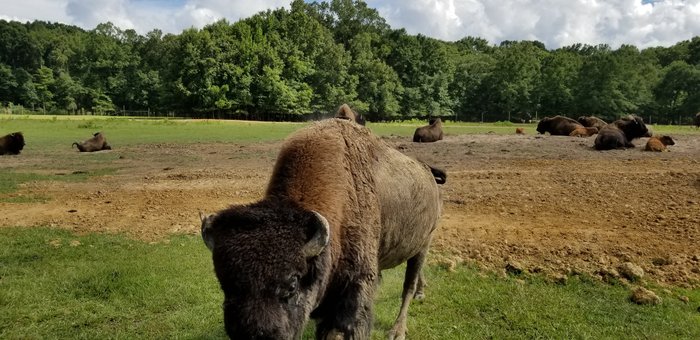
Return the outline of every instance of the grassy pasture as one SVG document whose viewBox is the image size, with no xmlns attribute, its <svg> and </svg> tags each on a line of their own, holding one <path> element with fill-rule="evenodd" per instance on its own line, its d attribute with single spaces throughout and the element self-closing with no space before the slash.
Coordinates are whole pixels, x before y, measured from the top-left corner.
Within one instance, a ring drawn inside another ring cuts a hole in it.
<svg viewBox="0 0 700 340">
<path fill-rule="evenodd" d="M 74 235 L 67 231 L 52 229 L 0 228 L 0 334 L 0 338 L 181 338 L 214 339 L 224 338 L 221 308 L 222 295 L 213 273 L 209 252 L 197 236 L 177 236 L 155 243 L 130 240 L 117 235 Z M 633 305 L 627 301 L 629 291 L 620 285 L 611 286 L 574 276 L 565 286 L 549 283 L 538 277 L 503 277 L 482 273 L 468 266 L 458 266 L 456 271 L 450 273 L 437 265 L 427 268 L 428 287 L 426 300 L 411 305 L 408 336 L 413 339 L 534 338 L 700 338 L 700 315 L 692 304 L 686 304 L 675 298 L 674 294 L 686 294 L 693 302 L 700 299 L 700 291 L 675 290 L 663 295 L 664 304 L 654 307 Z M 385 272 L 377 300 L 373 339 L 381 339 L 391 326 L 398 310 L 403 267 Z M 305 338 L 311 338 L 314 328 L 310 325 Z"/>
<path fill-rule="evenodd" d="M 131 240 L 119 235 L 92 234 L 76 235 L 64 230 L 37 228 L 1 228 L 0 233 L 0 339 L 35 338 L 161 338 L 212 339 L 224 338 L 221 307 L 222 296 L 212 270 L 210 255 L 198 236 L 180 235 L 155 243 Z M 412 304 L 409 314 L 409 339 L 529 338 L 700 338 L 700 290 L 654 289 L 664 300 L 660 306 L 637 306 L 628 301 L 629 289 L 620 285 L 608 285 L 583 277 L 573 276 L 565 286 L 549 283 L 541 275 L 506 277 L 482 272 L 469 266 L 459 265 L 453 273 L 438 266 L 427 267 L 427 300 Z M 161 143 L 200 143 L 217 142 L 252 143 L 281 139 L 306 123 L 282 123 L 158 120 L 82 117 L 0 116 L 0 135 L 14 131 L 23 131 L 28 143 L 23 153 L 41 154 L 48 162 L 85 161 L 87 171 L 62 174 L 46 173 L 40 164 L 6 167 L 0 157 L 0 196 L 12 192 L 22 183 L 43 180 L 80 181 L 114 172 L 115 153 L 98 154 L 88 159 L 74 159 L 65 152 L 73 141 L 85 139 L 96 131 L 103 131 L 114 147 Z M 385 272 L 376 304 L 373 338 L 380 339 L 391 326 L 399 307 L 402 267 Z M 511 134 L 516 126 L 524 126 L 529 133 L 534 133 L 535 125 L 447 123 L 445 127 L 446 134 L 482 133 Z M 371 124 L 367 126 L 380 135 L 411 136 L 418 123 Z M 694 127 L 653 126 L 656 133 L 700 134 Z M 680 302 L 678 295 L 689 296 L 691 303 Z M 47 199 L 40 197 L 14 199 L 19 201 Z M 306 334 L 307 339 L 313 335 L 311 326 Z"/>
</svg>

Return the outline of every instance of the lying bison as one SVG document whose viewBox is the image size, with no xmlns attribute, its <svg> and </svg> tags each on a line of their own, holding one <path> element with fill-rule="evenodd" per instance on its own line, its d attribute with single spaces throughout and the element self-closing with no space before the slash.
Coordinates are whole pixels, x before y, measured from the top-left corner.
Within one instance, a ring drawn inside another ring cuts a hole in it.
<svg viewBox="0 0 700 340">
<path fill-rule="evenodd" d="M 345 120 L 331 119 L 315 123 L 289 136 L 280 151 L 265 195 L 260 201 L 246 205 L 235 205 L 202 219 L 202 238 L 212 252 L 214 269 L 225 297 L 223 305 L 225 330 L 232 339 L 300 339 L 309 318 L 316 319 L 316 339 L 369 339 L 373 323 L 373 302 L 382 270 L 407 262 L 401 309 L 390 334 L 390 338 L 403 338 L 406 331 L 407 310 L 412 298 L 422 292 L 421 271 L 441 209 L 440 194 L 431 168 L 405 155 L 386 144 L 363 127 Z"/>
<path fill-rule="evenodd" d="M 541 134 L 548 132 L 552 135 L 558 135 L 569 136 L 576 128 L 580 128 L 584 126 L 575 120 L 567 117 L 557 115 L 553 117 L 546 117 L 539 121 L 538 125 L 536 130 Z"/>
<path fill-rule="evenodd" d="M 671 145 L 675 145 L 675 141 L 673 140 L 671 136 L 663 135 L 661 136 L 654 136 L 650 137 L 645 146 L 645 151 L 654 151 L 658 152 L 665 151 L 669 151 L 665 146 Z"/>
<path fill-rule="evenodd" d="M 357 123 L 364 126 L 366 122 L 363 116 L 357 112 L 351 109 L 347 104 L 342 104 L 339 108 L 334 118 L 346 119 Z"/>
<path fill-rule="evenodd" d="M 515 133 L 518 134 L 525 134 L 524 130 L 525 129 L 521 127 L 517 127 Z"/>
<path fill-rule="evenodd" d="M 594 135 L 598 133 L 599 129 L 596 127 L 581 127 L 574 129 L 569 135 L 569 136 L 580 137 L 586 137 Z"/>
<path fill-rule="evenodd" d="M 24 135 L 20 132 L 15 132 L 4 136 L 0 138 L 0 155 L 18 155 L 25 146 Z"/>
<path fill-rule="evenodd" d="M 697 128 L 700 128 L 700 112 L 698 112 L 695 117 L 694 122 L 694 123 Z"/>
<path fill-rule="evenodd" d="M 594 142 L 594 148 L 598 150 L 608 150 L 618 148 L 631 148 L 635 146 L 631 142 L 634 138 L 645 137 L 649 137 L 649 132 L 641 117 L 632 115 L 617 120 L 607 125 L 600 130 Z"/>
<path fill-rule="evenodd" d="M 585 127 L 595 127 L 599 130 L 603 128 L 608 123 L 603 120 L 597 117 L 593 116 L 581 116 L 577 118 L 578 122 Z"/>
<path fill-rule="evenodd" d="M 107 142 L 105 136 L 100 132 L 98 132 L 93 135 L 93 137 L 89 139 L 82 142 L 75 142 L 71 144 L 76 146 L 80 152 L 91 152 L 103 150 L 111 150 L 111 146 Z"/>
<path fill-rule="evenodd" d="M 415 130 L 413 138 L 413 142 L 434 142 L 443 139 L 442 122 L 440 118 L 435 118 L 437 119 L 430 120 L 429 125 L 424 126 L 420 127 Z"/>
</svg>

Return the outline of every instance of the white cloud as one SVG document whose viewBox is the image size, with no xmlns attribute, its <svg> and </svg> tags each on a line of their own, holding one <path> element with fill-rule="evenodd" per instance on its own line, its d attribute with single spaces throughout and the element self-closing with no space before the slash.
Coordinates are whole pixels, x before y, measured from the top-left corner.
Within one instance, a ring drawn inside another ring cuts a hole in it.
<svg viewBox="0 0 700 340">
<path fill-rule="evenodd" d="M 409 33 L 420 33 L 446 40 L 457 40 L 467 36 L 475 36 L 484 38 L 495 44 L 505 40 L 541 40 L 549 49 L 576 43 L 600 44 L 607 43 L 614 47 L 624 44 L 633 44 L 642 47 L 662 45 L 668 46 L 700 34 L 700 0 L 667 0 L 644 4 L 641 0 L 506 0 L 499 1 L 483 0 L 405 0 L 400 3 L 386 0 L 369 0 L 367 4 L 378 9 L 392 27 L 405 27 Z"/>
<path fill-rule="evenodd" d="M 505 40 L 541 40 L 549 49 L 580 42 L 591 44 L 607 43 L 615 48 L 622 44 L 633 44 L 639 47 L 663 45 L 668 46 L 700 34 L 700 0 L 662 0 L 645 4 L 639 0 L 403 0 L 366 0 L 369 6 L 377 9 L 393 28 L 405 28 L 411 34 L 422 34 L 445 40 L 457 40 L 466 36 L 482 37 L 495 44 Z M 231 23 L 264 10 L 288 6 L 291 0 L 30 0 L 0 0 L 0 19 L 26 21 L 36 20 L 56 21 L 91 29 L 99 23 L 109 21 L 124 29 L 131 28 L 142 34 L 156 28 L 175 34 L 191 26 L 200 28 L 224 17 Z"/>
</svg>

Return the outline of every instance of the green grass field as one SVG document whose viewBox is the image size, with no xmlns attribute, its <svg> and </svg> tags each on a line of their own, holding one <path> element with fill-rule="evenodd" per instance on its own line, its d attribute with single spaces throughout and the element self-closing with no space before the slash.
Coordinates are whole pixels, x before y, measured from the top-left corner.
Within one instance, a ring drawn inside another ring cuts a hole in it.
<svg viewBox="0 0 700 340">
<path fill-rule="evenodd" d="M 198 236 L 177 236 L 152 244 L 127 239 L 117 235 L 75 235 L 63 230 L 7 228 L 0 230 L 0 316 L 0 339 L 77 338 L 183 338 L 212 339 L 224 338 L 221 309 L 222 295 L 214 276 L 209 253 Z M 411 305 L 409 321 L 409 338 L 414 339 L 534 338 L 679 338 L 700 339 L 700 315 L 693 304 L 686 304 L 672 296 L 677 293 L 686 294 L 693 301 L 700 301 L 700 291 L 675 290 L 671 295 L 662 295 L 664 302 L 659 306 L 638 306 L 627 301 L 628 290 L 620 286 L 611 286 L 574 276 L 565 286 L 548 283 L 537 276 L 518 278 L 489 275 L 462 265 L 453 273 L 435 266 L 427 269 L 428 288 L 426 300 Z M 385 272 L 377 300 L 374 339 L 381 339 L 392 324 L 399 308 L 402 267 Z M 312 326 L 308 326 L 307 337 L 313 336 Z"/>
<path fill-rule="evenodd" d="M 222 296 L 213 273 L 209 252 L 198 237 L 189 235 L 175 236 L 154 244 L 128 239 L 120 235 L 99 234 L 75 235 L 65 230 L 37 228 L 1 228 L 0 233 L 0 339 L 87 338 L 173 338 L 196 339 L 224 338 L 221 308 Z M 629 289 L 620 285 L 608 285 L 582 277 L 572 277 L 565 286 L 549 283 L 542 276 L 502 277 L 459 265 L 454 273 L 437 266 L 427 267 L 427 300 L 412 304 L 409 314 L 409 339 L 539 338 L 605 338 L 700 339 L 700 290 L 655 289 L 664 300 L 659 306 L 639 306 L 628 302 Z M 50 161 L 60 162 L 51 154 L 69 147 L 73 141 L 85 139 L 96 131 L 104 131 L 115 147 L 154 143 L 195 143 L 218 142 L 252 143 L 281 139 L 305 123 L 281 123 L 157 120 L 82 117 L 0 116 L 0 134 L 22 130 L 28 142 L 23 154 L 38 154 Z M 39 180 L 81 181 L 90 177 L 106 175 L 116 171 L 110 163 L 116 154 L 104 153 L 85 161 L 87 171 L 62 174 L 44 173 L 40 164 L 9 167 L 0 162 L 0 196 L 14 191 L 19 184 Z M 375 339 L 381 339 L 391 326 L 398 311 L 402 272 L 399 268 L 384 273 L 381 289 L 376 301 Z M 512 134 L 516 125 L 447 123 L 445 129 L 448 134 L 483 133 Z M 380 135 L 411 136 L 418 123 L 371 124 L 367 126 Z M 694 127 L 657 127 L 653 130 L 660 133 L 700 134 Z M 13 198 L 13 202 L 40 201 L 43 197 Z M 690 303 L 680 302 L 678 295 L 689 296 Z M 518 125 L 533 133 L 535 125 Z M 310 325 L 307 338 L 313 333 Z"/>
</svg>

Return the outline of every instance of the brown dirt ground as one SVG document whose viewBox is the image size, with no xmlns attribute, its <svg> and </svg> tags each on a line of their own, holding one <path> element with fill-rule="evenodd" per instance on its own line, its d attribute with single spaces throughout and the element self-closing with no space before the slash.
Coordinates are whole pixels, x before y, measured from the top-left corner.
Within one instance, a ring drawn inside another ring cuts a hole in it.
<svg viewBox="0 0 700 340">
<path fill-rule="evenodd" d="M 386 137 L 386 141 L 408 154 L 448 170 L 448 182 L 443 186 L 444 214 L 433 244 L 433 261 L 472 263 L 487 269 L 502 271 L 507 263 L 517 263 L 524 269 L 549 275 L 584 273 L 606 277 L 623 262 L 634 262 L 645 270 L 647 279 L 663 284 L 687 287 L 700 287 L 700 135 L 678 135 L 670 153 L 641 152 L 645 139 L 636 140 L 637 148 L 599 152 L 592 149 L 593 137 L 583 138 L 549 136 L 484 134 L 476 135 L 447 136 L 445 140 L 428 144 L 416 144 L 404 137 Z M 114 158 L 111 165 L 119 169 L 115 174 L 93 178 L 85 182 L 42 181 L 23 184 L 18 191 L 3 197 L 24 196 L 49 198 L 45 203 L 0 203 L 0 226 L 51 226 L 71 229 L 77 232 L 122 232 L 139 239 L 157 241 L 173 233 L 198 233 L 200 226 L 198 211 L 211 212 L 235 203 L 251 202 L 261 197 L 281 141 L 255 144 L 159 144 L 110 151 Z M 2 165 L 18 169 L 40 165 L 49 173 L 64 173 L 77 170 L 60 162 L 53 168 L 46 156 L 7 157 Z M 94 156 L 82 153 L 77 160 Z"/>
</svg>

